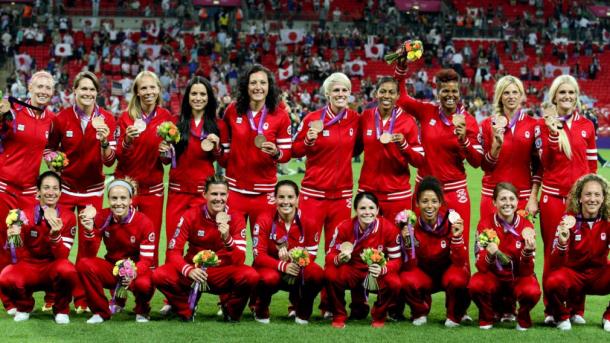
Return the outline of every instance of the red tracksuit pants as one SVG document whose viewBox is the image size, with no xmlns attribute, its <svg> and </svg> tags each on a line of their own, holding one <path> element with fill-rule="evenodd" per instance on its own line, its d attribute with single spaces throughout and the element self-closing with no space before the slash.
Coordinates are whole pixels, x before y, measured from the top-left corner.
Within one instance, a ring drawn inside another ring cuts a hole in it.
<svg viewBox="0 0 610 343">
<path fill-rule="evenodd" d="M 367 270 L 358 269 L 349 264 L 342 264 L 338 266 L 331 264 L 326 266 L 324 275 L 326 280 L 326 286 L 328 301 L 332 309 L 333 315 L 333 323 L 344 323 L 347 318 L 345 295 L 347 289 L 351 290 L 352 295 L 357 293 L 365 295 L 365 291 L 363 283 L 368 274 Z M 400 293 L 400 281 L 399 276 L 395 273 L 389 273 L 377 278 L 379 289 L 376 301 L 370 314 L 375 322 L 385 322 L 389 305 L 395 302 Z M 365 318 L 368 313 L 368 305 L 359 303 L 360 304 L 353 303 L 353 305 L 358 305 L 358 307 L 352 307 L 352 317 L 360 319 Z"/>
<path fill-rule="evenodd" d="M 393 223 L 395 222 L 396 215 L 403 210 L 410 210 L 412 207 L 412 201 L 413 201 L 411 196 L 407 197 L 408 198 L 397 200 L 381 200 L 379 201 L 381 216 Z"/>
<path fill-rule="evenodd" d="M 400 272 L 400 280 L 404 299 L 411 309 L 411 314 L 413 319 L 428 315 L 430 311 L 432 300 L 431 295 L 436 292 L 444 290 L 446 292 L 445 303 L 447 314 L 447 318 L 459 324 L 470 303 L 470 299 L 467 288 L 470 277 L 470 273 L 467 269 L 451 266 L 445 270 L 441 270 L 435 273 L 427 273 L 417 267 L 404 271 Z"/>
<path fill-rule="evenodd" d="M 296 301 L 293 305 L 297 317 L 304 320 L 308 320 L 311 316 L 314 300 L 323 287 L 324 279 L 324 272 L 322 268 L 314 262 L 303 269 L 302 274 L 295 278 L 294 284 L 288 284 L 285 278 L 286 274 L 282 273 L 277 270 L 268 268 L 255 268 L 260 277 L 260 280 L 256 289 L 256 298 L 255 313 L 258 318 L 269 318 L 269 307 L 271 300 L 273 294 L 280 290 L 286 290 L 290 292 L 290 299 Z"/>
<path fill-rule="evenodd" d="M 352 201 L 351 198 L 332 199 L 316 198 L 309 196 L 305 196 L 301 193 L 299 200 L 299 208 L 301 211 L 301 216 L 305 218 L 313 218 L 313 221 L 318 229 L 317 235 L 319 238 L 323 227 L 324 229 L 324 251 L 328 251 L 328 247 L 334 233 L 335 228 L 343 221 L 351 218 Z"/>
<path fill-rule="evenodd" d="M 151 220 L 154 227 L 156 236 L 153 262 L 155 266 L 158 265 L 158 254 L 163 213 L 163 192 L 159 193 L 154 193 L 137 195 L 133 200 L 133 205 L 136 206 L 139 211 L 147 216 Z"/>
<path fill-rule="evenodd" d="M 87 299 L 89 307 L 93 313 L 99 315 L 106 320 L 111 319 L 111 314 L 109 306 L 109 301 L 105 294 L 104 289 L 114 290 L 117 284 L 118 280 L 112 273 L 114 266 L 115 265 L 101 258 L 94 257 L 92 258 L 83 258 L 77 262 L 76 267 L 78 271 L 83 285 L 86 291 Z M 136 314 L 147 315 L 150 311 L 150 301 L 154 293 L 154 288 L 150 270 L 138 270 L 136 279 L 132 281 L 128 289 L 134 294 L 136 305 L 134 311 Z"/>
<path fill-rule="evenodd" d="M 549 271 L 547 276 L 543 283 L 545 297 L 548 302 L 548 310 L 554 317 L 556 321 L 561 321 L 569 319 L 571 315 L 576 314 L 574 308 L 569 307 L 570 299 L 574 298 L 583 299 L 586 294 L 599 295 L 606 295 L 610 294 L 610 264 L 603 267 L 592 268 L 580 271 L 565 267 L 561 267 L 553 271 Z M 610 320 L 610 303 L 603 315 L 604 319 Z"/>
<path fill-rule="evenodd" d="M 0 275 L 0 287 L 6 295 L 15 306 L 19 312 L 32 312 L 34 304 L 33 292 L 41 290 L 53 292 L 55 301 L 53 307 L 53 313 L 69 314 L 69 307 L 72 297 L 72 290 L 78 280 L 78 274 L 73 264 L 65 258 L 52 261 L 39 261 L 35 262 L 27 261 L 20 261 L 15 264 L 7 266 Z"/>
<path fill-rule="evenodd" d="M 532 326 L 532 322 L 530 312 L 540 299 L 541 293 L 540 287 L 538 281 L 534 275 L 525 277 L 518 277 L 513 280 L 500 280 L 494 273 L 488 273 L 478 272 L 472 276 L 469 285 L 469 289 L 471 297 L 479 309 L 479 326 L 493 325 L 495 314 L 501 314 L 494 305 L 497 299 L 508 297 L 515 299 L 519 304 L 517 315 L 518 324 L 523 328 L 528 328 Z"/>
<path fill-rule="evenodd" d="M 252 230 L 259 216 L 266 213 L 272 213 L 275 209 L 275 200 L 272 193 L 254 194 L 243 194 L 229 189 L 229 194 L 227 204 L 231 211 L 243 215 L 246 221 L 250 220 L 250 231 L 252 234 Z"/>
<path fill-rule="evenodd" d="M 244 265 L 229 265 L 231 266 L 212 267 L 207 269 L 209 290 L 207 292 L 214 294 L 227 294 L 223 302 L 224 312 L 233 320 L 239 320 L 249 298 L 259 281 L 259 275 L 252 267 Z M 193 314 L 189 306 L 188 300 L 193 282 L 190 278 L 183 276 L 172 264 L 166 264 L 152 272 L 155 286 L 165 295 L 174 312 L 184 319 L 189 319 Z"/>
<path fill-rule="evenodd" d="M 168 194 L 168 198 L 166 210 L 166 242 L 169 242 L 173 236 L 180 218 L 187 209 L 203 205 L 206 202 L 201 193 L 181 193 L 170 190 Z"/>
</svg>

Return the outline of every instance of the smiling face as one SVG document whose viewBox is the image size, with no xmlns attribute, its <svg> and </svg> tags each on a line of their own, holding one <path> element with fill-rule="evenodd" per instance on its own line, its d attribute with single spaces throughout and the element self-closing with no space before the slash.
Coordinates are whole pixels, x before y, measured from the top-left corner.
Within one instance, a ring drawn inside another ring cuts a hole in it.
<svg viewBox="0 0 610 343">
<path fill-rule="evenodd" d="M 269 81 L 267 75 L 264 71 L 260 71 L 253 73 L 249 76 L 248 89 L 248 93 L 250 101 L 259 102 L 264 102 L 268 93 L 269 89 Z"/>
<path fill-rule="evenodd" d="M 285 218 L 287 218 L 295 214 L 298 207 L 298 197 L 293 187 L 286 185 L 279 187 L 276 196 L 276 205 L 278 213 Z"/>
<path fill-rule="evenodd" d="M 511 84 L 506 87 L 502 93 L 501 100 L 505 113 L 509 113 L 511 114 L 515 112 L 519 108 L 521 101 L 522 95 L 518 88 L 516 84 Z"/>
<path fill-rule="evenodd" d="M 440 83 L 440 88 L 437 96 L 444 111 L 449 114 L 455 112 L 460 99 L 460 95 L 459 86 L 456 81 L 451 81 L 447 82 Z"/>
<path fill-rule="evenodd" d="M 74 90 L 75 100 L 76 104 L 81 108 L 89 108 L 95 105 L 97 96 L 97 91 L 94 84 L 89 78 L 84 78 L 80 80 L 77 86 Z"/>
<path fill-rule="evenodd" d="M 517 195 L 507 189 L 499 190 L 497 197 L 493 201 L 493 203 L 496 208 L 498 215 L 506 221 L 511 222 L 515 213 L 517 209 L 518 200 Z"/>
<path fill-rule="evenodd" d="M 348 87 L 338 82 L 335 82 L 331 84 L 329 93 L 326 94 L 330 102 L 331 108 L 336 114 L 348 106 L 348 100 L 351 93 Z"/>
<path fill-rule="evenodd" d="M 204 110 L 208 102 L 208 95 L 206 87 L 202 84 L 194 84 L 191 88 L 189 95 L 189 103 L 191 107 L 193 112 L 203 113 Z"/>
<path fill-rule="evenodd" d="M 156 104 L 159 96 L 160 90 L 156 82 L 152 77 L 148 76 L 143 76 L 139 81 L 137 85 L 137 95 L 143 108 L 147 108 L 152 109 Z"/>
<path fill-rule="evenodd" d="M 206 198 L 208 210 L 210 214 L 214 215 L 219 212 L 223 212 L 225 210 L 226 204 L 228 197 L 228 190 L 226 184 L 210 184 L 204 195 L 205 200 Z"/>
<path fill-rule="evenodd" d="M 385 113 L 387 113 L 393 109 L 395 105 L 398 98 L 398 91 L 396 83 L 392 82 L 386 82 L 381 84 L 378 89 L 376 94 L 378 102 L 379 109 Z"/>
<path fill-rule="evenodd" d="M 28 89 L 31 95 L 31 102 L 33 106 L 40 107 L 46 106 L 50 102 L 54 92 L 54 82 L 51 78 L 47 77 L 37 77 L 29 84 Z"/>
<path fill-rule="evenodd" d="M 437 221 L 438 215 L 440 209 L 442 204 L 439 198 L 435 192 L 431 190 L 424 190 L 420 195 L 418 200 L 417 205 L 420 210 L 420 214 L 423 220 L 428 223 L 433 223 Z"/>
<path fill-rule="evenodd" d="M 568 83 L 562 83 L 558 88 L 553 100 L 553 103 L 556 105 L 558 113 L 565 115 L 571 112 L 576 105 L 577 97 L 576 89 Z"/>
<path fill-rule="evenodd" d="M 364 228 L 370 224 L 375 221 L 379 210 L 378 206 L 374 202 L 367 198 L 363 197 L 356 206 L 356 214 L 361 227 Z"/>
<path fill-rule="evenodd" d="M 61 192 L 59 181 L 55 177 L 49 176 L 43 179 L 41 183 L 40 188 L 37 192 L 38 197 L 40 202 L 40 205 L 54 208 L 58 202 Z"/>
<path fill-rule="evenodd" d="M 108 200 L 110 207 L 111 212 L 117 217 L 124 218 L 129 213 L 129 209 L 132 204 L 132 199 L 127 188 L 122 186 L 115 186 L 110 189 L 108 196 Z"/>
<path fill-rule="evenodd" d="M 602 187 L 597 181 L 588 181 L 583 187 L 580 197 L 579 201 L 581 206 L 582 215 L 586 218 L 593 218 L 597 216 L 603 203 L 605 202 Z"/>
</svg>

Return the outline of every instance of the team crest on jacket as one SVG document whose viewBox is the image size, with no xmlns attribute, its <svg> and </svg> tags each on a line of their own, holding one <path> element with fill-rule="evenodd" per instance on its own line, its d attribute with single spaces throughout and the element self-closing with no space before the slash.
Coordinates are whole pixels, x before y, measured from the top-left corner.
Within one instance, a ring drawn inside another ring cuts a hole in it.
<svg viewBox="0 0 610 343">
<path fill-rule="evenodd" d="M 48 131 L 45 131 L 45 138 L 48 139 L 49 133 Z"/>
<path fill-rule="evenodd" d="M 431 126 L 435 126 L 436 122 L 436 121 L 435 119 L 431 119 L 429 122 L 430 127 Z"/>
<path fill-rule="evenodd" d="M 373 130 L 369 129 L 366 131 L 366 135 L 368 136 L 372 136 L 372 131 Z"/>
<path fill-rule="evenodd" d="M 197 236 L 200 237 L 204 237 L 205 233 L 204 230 L 198 230 L 197 232 Z"/>
<path fill-rule="evenodd" d="M 255 224 L 253 230 L 253 235 L 257 235 L 259 234 L 259 230 L 260 228 L 258 224 Z"/>
<path fill-rule="evenodd" d="M 602 232 L 601 235 L 601 240 L 604 240 L 605 242 L 606 238 L 606 233 Z"/>
<path fill-rule="evenodd" d="M 529 140 L 530 136 L 530 132 L 529 131 L 525 131 L 525 138 L 528 138 Z"/>
<path fill-rule="evenodd" d="M 133 244 L 137 243 L 136 242 L 136 238 L 135 236 L 131 236 L 130 238 L 130 242 Z"/>
<path fill-rule="evenodd" d="M 349 132 L 350 136 L 353 136 L 353 131 L 354 133 L 353 128 L 350 128 Z"/>
<path fill-rule="evenodd" d="M 72 236 L 76 236 L 77 228 L 76 226 L 73 226 L 70 230 Z"/>
<path fill-rule="evenodd" d="M 17 126 L 17 130 L 20 131 L 25 131 L 25 125 L 23 124 L 18 124 Z"/>
<path fill-rule="evenodd" d="M 241 116 L 238 116 L 236 119 L 236 123 L 239 124 L 241 124 L 243 120 Z"/>
<path fill-rule="evenodd" d="M 575 240 L 576 241 L 581 241 L 582 238 L 580 234 L 578 234 L 574 236 Z"/>
<path fill-rule="evenodd" d="M 169 250 L 170 249 L 174 249 L 175 247 L 175 239 L 171 239 L 168 245 Z"/>
<path fill-rule="evenodd" d="M 269 126 L 269 123 L 267 122 L 266 121 L 263 125 L 263 129 L 266 130 L 268 130 Z"/>
<path fill-rule="evenodd" d="M 292 135 L 292 129 L 291 125 L 288 125 L 287 128 L 287 133 L 288 135 Z"/>
<path fill-rule="evenodd" d="M 148 235 L 148 239 L 150 242 L 154 242 L 155 240 L 155 233 L 151 233 Z"/>
<path fill-rule="evenodd" d="M 587 137 L 587 135 L 586 131 L 582 130 L 581 133 L 582 137 L 585 138 Z"/>
<path fill-rule="evenodd" d="M 319 242 L 320 234 L 318 233 L 317 232 L 314 236 L 314 242 L 317 243 Z"/>
<path fill-rule="evenodd" d="M 441 240 L 441 243 L 440 241 L 441 248 L 445 249 L 447 246 L 447 244 L 445 240 Z"/>
<path fill-rule="evenodd" d="M 377 249 L 379 250 L 377 251 L 381 251 L 379 252 L 383 251 L 383 245 L 379 244 L 381 245 L 378 245 Z"/>
<path fill-rule="evenodd" d="M 258 245 L 259 241 L 258 237 L 254 237 L 252 241 L 253 243 L 253 248 L 256 248 Z"/>
<path fill-rule="evenodd" d="M 32 230 L 31 232 L 30 230 L 30 236 L 35 238 L 38 237 L 38 232 L 36 230 Z"/>
<path fill-rule="evenodd" d="M 245 239 L 246 237 L 246 228 L 243 228 L 241 231 L 241 237 Z"/>
<path fill-rule="evenodd" d="M 537 149 L 540 149 L 542 145 L 542 139 L 539 137 L 538 137 L 535 142 L 535 145 Z"/>
<path fill-rule="evenodd" d="M 521 245 L 521 241 L 516 241 L 516 248 L 519 249 L 520 249 L 522 244 Z"/>
<path fill-rule="evenodd" d="M 110 237 L 110 232 L 107 230 L 104 231 L 104 236 L 108 238 Z"/>
<path fill-rule="evenodd" d="M 70 138 L 73 137 L 73 131 L 69 130 L 67 131 L 66 132 L 66 137 Z"/>
</svg>

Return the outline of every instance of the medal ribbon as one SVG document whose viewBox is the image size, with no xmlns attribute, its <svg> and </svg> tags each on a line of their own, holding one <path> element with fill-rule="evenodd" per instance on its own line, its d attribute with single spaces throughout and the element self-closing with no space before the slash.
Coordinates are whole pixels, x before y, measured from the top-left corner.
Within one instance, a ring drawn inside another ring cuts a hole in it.
<svg viewBox="0 0 610 343">
<path fill-rule="evenodd" d="M 263 127 L 267 114 L 267 110 L 265 105 L 261 110 L 261 115 L 258 124 L 258 126 L 255 126 L 254 117 L 251 110 L 247 110 L 247 115 L 251 129 L 257 132 L 258 136 L 263 134 Z"/>
<path fill-rule="evenodd" d="M 324 127 L 331 126 L 343 118 L 346 114 L 347 109 L 345 108 L 331 120 L 327 123 L 324 124 Z M 331 108 L 327 105 L 324 110 L 322 115 L 320 119 L 323 123 L 327 115 Z"/>
<path fill-rule="evenodd" d="M 277 226 L 276 222 L 279 218 L 279 216 L 277 212 L 276 213 L 273 220 L 271 229 L 270 238 L 274 240 L 277 244 L 282 244 L 288 241 L 289 233 L 290 228 L 287 230 L 286 235 L 278 240 L 277 237 Z M 294 221 L 296 222 L 297 226 L 299 229 L 300 235 L 299 242 L 303 241 L 304 239 L 304 231 L 301 223 L 300 218 L 298 213 L 295 213 Z"/>
<path fill-rule="evenodd" d="M 452 124 L 449 120 L 448 118 L 443 111 L 441 106 L 439 106 L 439 116 L 442 122 L 447 126 L 451 126 Z M 461 104 L 457 109 L 456 114 L 458 114 L 460 115 L 464 113 L 464 108 Z"/>
<path fill-rule="evenodd" d="M 377 219 L 368 225 L 367 226 L 362 235 L 362 236 L 359 237 L 359 233 L 360 225 L 358 220 L 354 218 L 354 224 L 353 231 L 355 240 L 353 244 L 354 250 L 356 246 L 370 235 L 375 227 L 378 221 Z"/>
<path fill-rule="evenodd" d="M 382 131 L 381 117 L 377 107 L 375 110 L 375 126 L 377 139 L 379 139 Z M 388 131 L 384 131 L 384 133 L 387 132 L 391 134 L 393 133 L 393 130 L 397 114 L 397 109 L 395 106 L 392 110 L 392 112 Z"/>
</svg>

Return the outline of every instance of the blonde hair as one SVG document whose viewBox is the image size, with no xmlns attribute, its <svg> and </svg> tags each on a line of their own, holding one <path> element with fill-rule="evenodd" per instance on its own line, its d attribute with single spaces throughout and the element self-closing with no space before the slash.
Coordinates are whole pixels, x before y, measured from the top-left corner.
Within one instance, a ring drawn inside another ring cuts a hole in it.
<svg viewBox="0 0 610 343">
<path fill-rule="evenodd" d="M 46 78 L 51 80 L 54 87 L 56 83 L 54 77 L 48 72 L 44 70 L 39 70 L 32 75 L 30 79 L 30 85 L 38 79 L 41 78 Z"/>
<path fill-rule="evenodd" d="M 323 93 L 327 99 L 331 91 L 331 88 L 334 83 L 338 83 L 346 87 L 351 93 L 352 87 L 350 79 L 343 73 L 339 72 L 335 72 L 326 78 L 322 85 Z"/>
<path fill-rule="evenodd" d="M 610 213 L 610 200 L 608 196 L 609 192 L 609 185 L 607 180 L 600 175 L 594 174 L 588 174 L 579 178 L 573 186 L 568 194 L 567 211 L 573 213 L 577 214 L 581 213 L 581 207 L 580 198 L 585 185 L 590 182 L 597 182 L 601 186 L 604 199 L 599 213 L 604 220 L 608 220 Z"/>
<path fill-rule="evenodd" d="M 581 110 L 582 106 L 580 99 L 580 89 L 578 83 L 576 79 L 570 75 L 560 75 L 554 79 L 549 89 L 548 96 L 548 101 L 556 105 L 555 101 L 555 97 L 557 93 L 560 86 L 566 83 L 571 86 L 575 89 L 576 95 L 575 109 Z"/>
<path fill-rule="evenodd" d="M 518 89 L 521 95 L 520 103 L 523 103 L 525 93 L 523 84 L 521 80 L 511 75 L 506 75 L 499 79 L 496 83 L 494 89 L 494 95 L 493 102 L 494 114 L 499 115 L 504 115 L 504 106 L 502 102 L 502 95 L 508 86 L 515 85 Z"/>
<path fill-rule="evenodd" d="M 133 119 L 137 119 L 141 117 L 142 113 L 142 107 L 139 98 L 137 94 L 139 82 L 145 77 L 149 77 L 153 79 L 159 89 L 159 93 L 157 97 L 156 104 L 158 106 L 162 105 L 161 89 L 162 89 L 160 81 L 158 77 L 154 72 L 148 71 L 142 71 L 137 75 L 132 84 L 131 88 L 131 92 L 132 96 L 130 100 L 127 108 L 129 116 Z"/>
<path fill-rule="evenodd" d="M 130 194 L 130 198 L 132 198 L 136 196 L 138 188 L 137 186 L 137 182 L 129 177 L 127 177 L 120 179 L 122 178 L 115 179 L 106 186 L 108 195 L 112 188 L 116 186 L 121 186 L 127 189 L 129 194 Z"/>
</svg>

